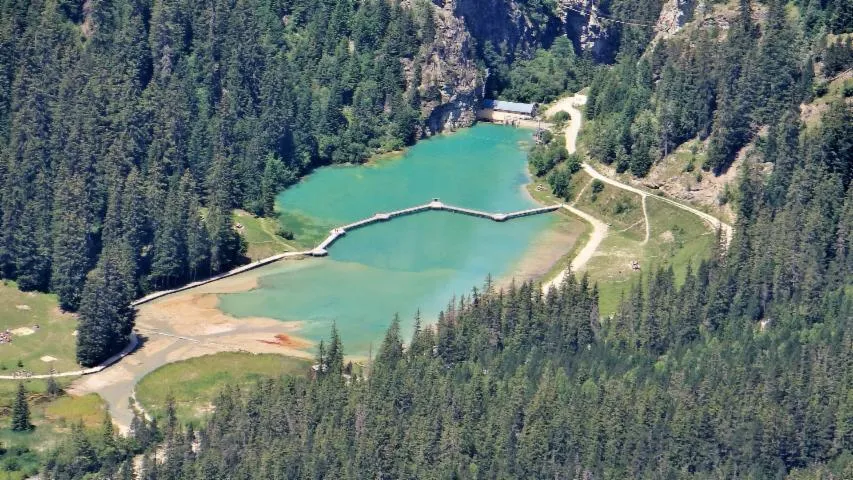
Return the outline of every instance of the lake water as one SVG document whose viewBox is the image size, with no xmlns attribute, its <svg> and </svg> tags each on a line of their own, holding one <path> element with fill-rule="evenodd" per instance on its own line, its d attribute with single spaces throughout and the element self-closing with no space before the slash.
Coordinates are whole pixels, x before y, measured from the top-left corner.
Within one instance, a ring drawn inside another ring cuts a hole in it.
<svg viewBox="0 0 853 480">
<path fill-rule="evenodd" d="M 265 270 L 257 290 L 220 296 L 220 309 L 236 317 L 265 317 L 306 322 L 296 335 L 315 341 L 327 338 L 333 321 L 338 325 L 347 354 L 362 355 L 379 343 L 395 312 L 400 314 L 405 335 L 410 333 L 414 314 L 419 308 L 425 321 L 433 320 L 453 296 L 469 292 L 473 286 L 480 287 L 490 272 L 496 279 L 510 274 L 537 237 L 556 224 L 557 216 L 547 214 L 511 220 L 503 223 L 441 211 L 432 211 L 393 219 L 349 232 L 330 247 L 328 257 L 280 263 Z M 333 227 L 387 211 L 425 203 L 436 197 L 449 204 L 492 212 L 508 212 L 537 206 L 522 189 L 529 179 L 526 173 L 526 151 L 531 141 L 531 131 L 493 125 L 479 125 L 456 133 L 420 142 L 400 157 L 363 166 L 322 168 L 277 197 L 283 223 L 300 238 L 318 242 Z"/>
</svg>

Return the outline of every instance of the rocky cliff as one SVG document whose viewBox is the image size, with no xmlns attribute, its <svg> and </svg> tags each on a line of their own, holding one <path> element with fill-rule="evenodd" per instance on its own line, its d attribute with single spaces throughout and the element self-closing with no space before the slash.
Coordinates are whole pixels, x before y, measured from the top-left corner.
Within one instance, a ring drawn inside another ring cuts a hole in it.
<svg viewBox="0 0 853 480">
<path fill-rule="evenodd" d="M 477 65 L 473 40 L 463 21 L 454 15 L 451 5 L 443 6 L 433 5 L 433 15 L 436 28 L 434 41 L 423 48 L 420 56 L 420 81 L 418 87 L 421 98 L 422 115 L 426 118 L 424 135 L 431 135 L 442 130 L 473 125 L 475 118 L 475 107 L 482 97 L 484 81 L 484 73 Z M 410 81 L 417 81 L 416 75 L 410 75 Z"/>
<path fill-rule="evenodd" d="M 528 56 L 537 48 L 550 46 L 557 36 L 565 36 L 572 40 L 578 52 L 589 52 L 599 61 L 611 61 L 618 45 L 617 24 L 600 17 L 592 0 L 557 0 L 551 3 L 520 0 L 431 0 L 430 6 L 432 11 L 436 34 L 433 42 L 424 46 L 415 61 L 404 61 L 410 88 L 417 88 L 421 99 L 421 112 L 425 121 L 421 135 L 428 136 L 443 130 L 469 126 L 475 121 L 474 111 L 483 94 L 486 73 L 478 59 L 484 45 L 488 43 L 510 59 Z M 696 0 L 666 0 L 654 29 L 658 38 L 671 36 L 692 18 Z M 417 0 L 403 0 L 404 3 Z"/>
<path fill-rule="evenodd" d="M 444 0 L 445 8 L 450 8 L 456 16 L 464 21 L 467 28 L 481 45 L 490 42 L 495 48 L 510 52 L 528 52 L 543 44 L 550 44 L 554 37 L 562 32 L 559 19 L 555 17 L 554 12 L 543 7 L 529 7 L 526 3 L 513 0 Z"/>
<path fill-rule="evenodd" d="M 655 28 L 659 38 L 666 38 L 673 35 L 679 31 L 686 23 L 692 19 L 696 5 L 695 0 L 667 0 L 664 4 L 657 22 Z"/>
<path fill-rule="evenodd" d="M 525 56 L 537 48 L 550 45 L 558 35 L 566 35 L 574 41 L 577 48 L 589 50 L 596 56 L 606 56 L 610 47 L 608 33 L 594 17 L 588 18 L 574 11 L 583 9 L 582 0 L 562 0 L 556 11 L 541 6 L 531 7 L 525 3 L 512 0 L 432 0 L 431 4 L 436 34 L 433 42 L 424 46 L 414 61 L 403 61 L 410 88 L 417 88 L 421 99 L 421 112 L 425 122 L 421 136 L 428 136 L 443 130 L 469 126 L 474 123 L 476 106 L 482 99 L 486 73 L 478 62 L 478 47 L 488 42 L 513 56 Z"/>
<path fill-rule="evenodd" d="M 489 42 L 496 48 L 510 53 L 511 56 L 524 56 L 541 46 L 549 46 L 558 35 L 565 35 L 571 39 L 579 51 L 589 51 L 600 60 L 607 60 L 612 54 L 615 46 L 613 37 L 597 17 L 594 12 L 590 14 L 591 0 L 558 0 L 552 4 L 514 0 L 444 0 L 451 5 L 456 16 L 464 20 L 466 26 L 481 45 Z"/>
</svg>

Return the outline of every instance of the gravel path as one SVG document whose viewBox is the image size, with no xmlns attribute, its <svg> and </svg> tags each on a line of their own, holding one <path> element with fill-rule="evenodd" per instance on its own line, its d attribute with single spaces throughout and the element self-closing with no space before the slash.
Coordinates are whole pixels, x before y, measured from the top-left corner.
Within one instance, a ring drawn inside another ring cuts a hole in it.
<svg viewBox="0 0 853 480">
<path fill-rule="evenodd" d="M 570 271 L 577 271 L 591 259 L 600 244 L 607 235 L 608 227 L 604 222 L 576 208 L 572 204 L 562 206 L 592 225 L 593 230 L 587 243 L 572 261 L 569 268 L 560 272 L 554 279 L 543 284 L 543 290 L 558 286 Z M 560 99 L 546 111 L 546 115 L 551 116 L 560 111 L 567 111 L 570 116 L 570 121 L 565 130 L 567 152 L 576 153 L 576 142 L 582 123 L 582 114 L 577 107 L 586 103 L 587 97 L 580 93 L 573 96 Z M 640 195 L 642 201 L 643 211 L 646 228 L 644 243 L 648 241 L 650 233 L 650 225 L 646 205 L 646 197 L 651 194 L 644 190 L 623 183 L 602 174 L 586 163 L 582 163 L 582 169 L 591 177 L 618 188 Z M 733 231 L 732 226 L 705 212 L 665 197 L 654 195 L 655 198 L 692 213 L 698 216 L 708 223 L 713 229 L 721 229 L 727 245 L 731 240 Z"/>
</svg>

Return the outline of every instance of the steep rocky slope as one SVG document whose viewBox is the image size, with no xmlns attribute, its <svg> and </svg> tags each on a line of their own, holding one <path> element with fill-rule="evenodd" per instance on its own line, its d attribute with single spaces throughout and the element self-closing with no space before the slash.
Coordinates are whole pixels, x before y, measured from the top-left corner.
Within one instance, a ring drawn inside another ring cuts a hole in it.
<svg viewBox="0 0 853 480">
<path fill-rule="evenodd" d="M 419 66 L 405 65 L 409 82 L 415 81 L 414 69 L 420 68 L 420 82 L 418 86 L 421 97 L 421 111 L 426 121 L 424 135 L 430 135 L 442 130 L 469 126 L 475 122 L 474 112 L 476 105 L 481 98 L 484 81 L 484 72 L 478 67 L 472 38 L 461 19 L 454 15 L 450 4 L 442 7 L 434 6 L 433 13 L 436 29 L 434 41 L 429 45 L 422 47 Z"/>
<path fill-rule="evenodd" d="M 467 28 L 480 44 L 490 43 L 495 47 L 520 56 L 526 55 L 536 48 L 549 46 L 557 36 L 566 35 L 579 51 L 589 52 L 599 61 L 611 61 L 618 44 L 618 24 L 608 20 L 601 14 L 600 5 L 591 0 L 558 0 L 550 4 L 523 0 L 433 0 L 445 7 L 450 6 L 457 17 L 463 18 Z M 692 13 L 694 0 L 671 0 L 666 10 L 661 13 L 661 21 L 655 30 L 671 30 L 673 24 L 681 26 Z M 612 15 L 624 19 L 624 14 Z"/>
<path fill-rule="evenodd" d="M 525 0 L 432 0 L 436 36 L 433 43 L 423 48 L 419 59 L 406 65 L 410 86 L 417 80 L 414 73 L 420 65 L 419 90 L 423 115 L 426 120 L 424 135 L 429 135 L 443 129 L 470 125 L 474 121 L 473 110 L 484 92 L 483 85 L 488 74 L 483 67 L 484 50 L 491 49 L 509 62 L 530 57 L 538 48 L 549 48 L 556 38 L 563 36 L 571 40 L 578 56 L 586 52 L 599 62 L 611 62 L 618 48 L 624 25 L 614 22 L 613 18 L 631 18 L 631 14 L 626 12 L 602 14 L 599 5 L 590 0 L 559 0 L 550 3 Z M 658 39 L 672 36 L 686 23 L 692 19 L 694 10 L 701 9 L 694 0 L 669 0 L 663 4 L 659 15 L 651 16 L 648 24 Z M 631 5 L 626 3 L 620 6 L 623 10 Z M 615 3 L 609 8 L 618 8 Z"/>
</svg>

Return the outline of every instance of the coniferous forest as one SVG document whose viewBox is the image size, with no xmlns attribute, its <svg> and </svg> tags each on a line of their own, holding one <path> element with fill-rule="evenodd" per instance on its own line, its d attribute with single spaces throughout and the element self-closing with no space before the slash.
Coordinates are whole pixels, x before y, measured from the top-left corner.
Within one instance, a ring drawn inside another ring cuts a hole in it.
<svg viewBox="0 0 853 480">
<path fill-rule="evenodd" d="M 615 68 L 600 71 L 592 83 L 586 112 L 592 121 L 589 130 L 592 134 L 589 146 L 590 155 L 606 163 L 612 163 L 618 172 L 628 171 L 637 176 L 645 176 L 655 161 L 672 152 L 684 142 L 696 138 L 708 142 L 707 158 L 702 167 L 718 175 L 728 170 L 738 152 L 754 138 L 762 126 L 772 125 L 803 103 L 809 103 L 826 82 L 815 82 L 815 63 L 821 63 L 824 78 L 830 78 L 853 65 L 849 41 L 836 36 L 853 31 L 852 5 L 846 0 L 823 2 L 784 2 L 777 0 L 760 3 L 742 0 L 730 25 L 689 29 L 670 41 L 651 44 L 643 56 L 625 55 L 618 58 Z M 793 20 L 790 8 L 800 8 L 800 17 Z M 764 18 L 761 27 L 756 17 Z"/>
<path fill-rule="evenodd" d="M 513 53 L 474 34 L 477 67 L 493 70 L 487 89 L 522 100 L 543 101 L 589 84 L 587 154 L 639 177 L 684 141 L 698 139 L 708 144 L 705 168 L 715 175 L 726 171 L 746 145 L 754 147 L 738 173 L 734 234 L 679 279 L 671 269 L 648 272 L 626 292 L 614 316 L 600 316 L 596 285 L 577 277 L 544 295 L 534 283 L 498 291 L 489 284 L 449 303 L 435 327 L 418 328 L 413 338 L 402 338 L 396 320 L 365 370 L 353 372 L 344 364 L 346 342 L 335 331 L 319 355 L 317 378 L 280 378 L 247 389 L 225 388 L 206 422 L 183 426 L 172 410 L 161 420 L 136 419 L 129 437 L 117 437 L 108 419 L 97 436 L 77 426 L 47 456 L 42 475 L 50 479 L 111 478 L 176 479 L 364 478 L 740 478 L 853 479 L 853 109 L 846 91 L 807 125 L 799 108 L 822 94 L 826 80 L 851 69 L 850 38 L 853 28 L 851 0 L 741 2 L 728 29 L 698 29 L 662 42 L 639 27 L 618 27 L 612 65 L 599 65 L 564 39 Z M 229 269 L 245 260 L 242 241 L 231 224 L 234 207 L 270 216 L 276 193 L 316 166 L 357 161 L 413 143 L 424 131 L 421 104 L 437 92 L 421 88 L 416 59 L 436 35 L 432 4 L 421 2 L 322 0 L 0 0 L 0 277 L 15 280 L 21 289 L 56 292 L 63 309 L 80 312 L 78 361 L 93 365 L 122 347 L 133 326 L 132 298 Z M 604 12 L 653 22 L 661 2 L 603 1 Z M 540 148 L 533 166 L 543 175 L 564 159 L 558 141 Z M 578 160 L 574 155 L 549 175 L 566 189 Z M 521 1 L 522 12 L 548 10 L 551 2 Z"/>
<path fill-rule="evenodd" d="M 345 343 L 334 333 L 316 361 L 325 366 L 315 379 L 285 378 L 261 383 L 248 391 L 226 388 L 215 403 L 215 411 L 201 427 L 181 426 L 171 409 L 161 424 L 135 419 L 130 439 L 91 442 L 80 432 L 52 457 L 45 471 L 51 479 L 81 478 L 85 471 L 128 476 L 132 470 L 148 479 L 201 478 L 754 478 L 839 479 L 853 476 L 853 267 L 853 191 L 835 164 L 840 157 L 850 164 L 850 111 L 829 115 L 819 133 L 771 152 L 788 151 L 790 181 L 769 180 L 763 189 L 751 175 L 744 176 L 735 237 L 727 250 L 721 240 L 709 259 L 689 270 L 682 283 L 670 269 L 649 273 L 626 294 L 616 315 L 600 320 L 595 286 L 571 276 L 561 287 L 544 294 L 531 282 L 498 292 L 488 285 L 448 304 L 435 328 L 417 328 L 413 338 L 402 339 L 395 320 L 365 374 L 343 378 Z M 139 473 L 129 459 L 160 441 L 166 448 L 159 461 L 147 453 Z"/>
<path fill-rule="evenodd" d="M 134 318 L 127 303 L 144 292 L 165 289 L 229 269 L 244 261 L 241 239 L 232 227 L 231 210 L 239 207 L 260 215 L 272 215 L 275 194 L 314 166 L 363 160 L 376 151 L 396 149 L 414 141 L 420 113 L 416 89 L 407 91 L 401 59 L 412 58 L 434 32 L 430 10 L 381 1 L 277 2 L 273 1 L 219 2 L 120 0 L 95 1 L 5 0 L 0 5 L 0 278 L 14 279 L 22 290 L 55 291 L 63 309 L 81 312 L 80 363 L 94 365 L 124 345 Z"/>
</svg>

